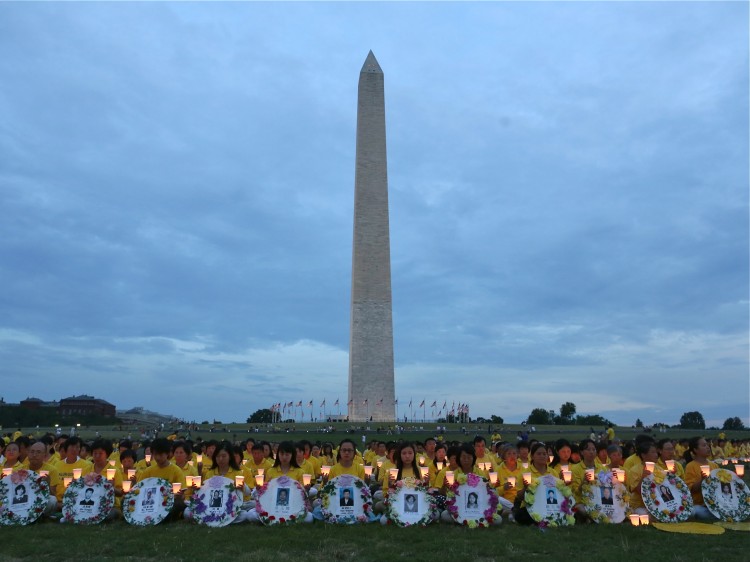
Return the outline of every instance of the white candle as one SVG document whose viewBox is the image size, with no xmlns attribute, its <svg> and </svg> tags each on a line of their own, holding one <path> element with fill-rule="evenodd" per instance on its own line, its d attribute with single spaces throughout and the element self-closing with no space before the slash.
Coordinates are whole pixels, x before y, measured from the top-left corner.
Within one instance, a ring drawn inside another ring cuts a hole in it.
<svg viewBox="0 0 750 562">
<path fill-rule="evenodd" d="M 554 455 L 549 455 L 549 463 L 552 463 L 554 459 Z"/>
<path fill-rule="evenodd" d="M 737 476 L 742 477 L 743 477 L 745 472 L 745 468 L 744 465 L 740 464 L 735 464 L 735 469 Z"/>
<path fill-rule="evenodd" d="M 132 479 L 136 474 L 136 470 L 134 469 L 127 469 L 127 477 L 128 479 Z"/>
<path fill-rule="evenodd" d="M 701 473 L 703 477 L 709 477 L 710 475 L 710 465 L 701 465 L 700 467 Z"/>
<path fill-rule="evenodd" d="M 639 515 L 640 524 L 641 526 L 645 525 L 649 525 L 649 515 L 647 514 L 643 515 Z"/>
<path fill-rule="evenodd" d="M 530 472 L 526 472 L 522 474 L 523 481 L 526 486 L 531 485 L 532 475 Z"/>
<path fill-rule="evenodd" d="M 650 462 L 650 461 L 645 463 L 645 469 L 648 473 L 652 473 L 654 472 L 655 464 L 654 462 Z"/>
<path fill-rule="evenodd" d="M 585 470 L 585 479 L 591 483 L 594 479 L 595 473 L 595 469 L 591 468 Z"/>
<path fill-rule="evenodd" d="M 196 487 L 200 487 L 201 486 L 202 478 L 201 476 L 194 476 L 193 478 L 193 482 Z"/>
<path fill-rule="evenodd" d="M 512 486 L 510 487 L 515 487 L 516 485 L 516 477 L 514 476 L 510 476 L 505 480 Z"/>
<path fill-rule="evenodd" d="M 201 464 L 203 460 L 203 455 L 201 454 L 197 454 L 196 457 L 197 463 Z"/>
<path fill-rule="evenodd" d="M 621 469 L 616 469 L 616 477 L 619 483 L 624 483 L 626 478 L 626 474 L 625 470 Z"/>
<path fill-rule="evenodd" d="M 445 478 L 446 483 L 449 485 L 453 485 L 454 481 L 454 472 L 452 471 L 446 471 Z"/>
<path fill-rule="evenodd" d="M 321 473 L 325 478 L 329 475 L 331 468 L 331 467 L 327 465 L 323 465 L 321 468 Z M 258 473 L 262 475 L 261 469 L 258 469 Z"/>
<path fill-rule="evenodd" d="M 422 466 L 426 465 L 425 464 L 425 457 L 419 457 L 419 464 Z"/>
<path fill-rule="evenodd" d="M 421 476 L 423 479 L 427 477 L 429 473 L 429 468 L 425 466 L 421 466 L 419 467 Z"/>
<path fill-rule="evenodd" d="M 493 486 L 497 484 L 498 478 L 498 473 L 493 471 L 492 470 L 489 474 L 489 478 L 490 482 Z"/>
<path fill-rule="evenodd" d="M 372 475 L 373 471 L 373 467 L 368 465 L 369 466 L 365 466 L 364 469 L 365 476 L 369 478 Z"/>
<path fill-rule="evenodd" d="M 130 480 L 124 480 L 122 484 L 122 488 L 124 493 L 126 493 L 130 492 L 132 483 Z"/>
<path fill-rule="evenodd" d="M 390 468 L 389 471 L 389 478 L 394 481 L 395 481 L 398 475 L 398 468 Z"/>
<path fill-rule="evenodd" d="M 74 468 L 73 471 L 73 479 L 77 479 L 81 477 L 82 473 L 82 469 L 80 468 Z"/>
<path fill-rule="evenodd" d="M 264 476 L 261 474 L 257 474 L 255 477 L 256 486 L 259 487 L 263 486 L 264 482 Z"/>
<path fill-rule="evenodd" d="M 567 484 L 571 483 L 572 477 L 572 471 L 568 470 L 562 470 L 563 481 Z"/>
<path fill-rule="evenodd" d="M 174 494 L 176 494 L 180 492 L 182 485 L 181 487 L 181 483 L 177 482 L 176 483 L 172 483 L 172 490 Z"/>
<path fill-rule="evenodd" d="M 665 464 L 668 471 L 671 472 L 675 472 L 675 461 L 673 460 L 665 460 Z"/>
<path fill-rule="evenodd" d="M 303 474 L 303 485 L 306 486 L 310 485 L 311 479 L 311 475 L 309 474 Z"/>
<path fill-rule="evenodd" d="M 265 469 L 263 468 L 258 468 L 257 470 L 257 474 L 263 476 L 264 476 L 265 472 Z M 330 470 L 330 467 L 327 468 Z M 327 472 L 326 473 L 327 475 Z"/>
<path fill-rule="evenodd" d="M 145 459 L 147 463 L 150 463 L 151 461 L 152 455 L 150 454 L 145 454 Z"/>
<path fill-rule="evenodd" d="M 381 468 L 383 464 L 383 461 L 379 459 L 376 463 L 378 468 Z"/>
<path fill-rule="evenodd" d="M 107 480 L 111 481 L 114 480 L 116 470 L 113 468 L 111 468 L 106 470 L 106 476 Z"/>
<path fill-rule="evenodd" d="M 12 474 L 12 468 L 3 468 L 2 471 L 3 477 L 8 476 Z"/>
<path fill-rule="evenodd" d="M 523 469 L 528 469 L 529 467 L 529 463 L 527 462 L 522 462 L 521 464 Z"/>
<path fill-rule="evenodd" d="M 242 487 L 244 484 L 244 476 L 242 475 L 236 475 L 235 478 L 235 486 L 238 487 Z M 305 475 L 304 474 L 303 479 Z"/>
<path fill-rule="evenodd" d="M 444 466 L 444 462 L 440 461 L 437 461 L 436 464 L 437 470 L 440 471 L 442 470 Z"/>
<path fill-rule="evenodd" d="M 639 526 L 640 524 L 640 516 L 637 514 L 630 514 L 629 517 L 630 521 L 633 526 Z"/>
<path fill-rule="evenodd" d="M 70 477 L 64 477 L 63 479 L 63 483 L 65 490 L 70 485 L 73 479 Z"/>
<path fill-rule="evenodd" d="M 109 462 L 109 466 L 114 467 L 115 465 L 115 461 L 116 460 L 112 459 L 107 462 Z"/>
<path fill-rule="evenodd" d="M 193 481 L 193 476 L 189 475 L 186 475 L 186 485 L 188 488 L 193 486 L 194 480 Z"/>
</svg>

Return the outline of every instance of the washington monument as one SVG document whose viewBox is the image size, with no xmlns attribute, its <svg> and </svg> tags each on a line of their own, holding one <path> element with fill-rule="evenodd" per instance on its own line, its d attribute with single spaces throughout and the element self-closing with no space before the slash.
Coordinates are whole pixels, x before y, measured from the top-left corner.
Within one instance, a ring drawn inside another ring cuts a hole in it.
<svg viewBox="0 0 750 562">
<path fill-rule="evenodd" d="M 350 421 L 367 420 L 371 417 L 375 421 L 395 421 L 395 399 L 389 226 L 384 95 L 384 75 L 374 55 L 370 50 L 360 73 L 358 89 L 352 281 L 351 300 L 348 411 Z"/>
</svg>

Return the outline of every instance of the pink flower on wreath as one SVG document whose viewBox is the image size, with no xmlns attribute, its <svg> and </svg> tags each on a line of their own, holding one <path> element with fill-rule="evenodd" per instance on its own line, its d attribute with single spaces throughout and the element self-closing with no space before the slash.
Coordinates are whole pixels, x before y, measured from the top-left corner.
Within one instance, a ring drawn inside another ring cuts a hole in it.
<svg viewBox="0 0 750 562">
<path fill-rule="evenodd" d="M 26 480 L 28 475 L 28 471 L 24 469 L 11 473 L 10 479 L 13 484 L 18 484 Z"/>
<path fill-rule="evenodd" d="M 479 476 L 473 473 L 469 473 L 467 476 L 467 484 L 472 487 L 476 487 L 483 480 Z"/>
</svg>

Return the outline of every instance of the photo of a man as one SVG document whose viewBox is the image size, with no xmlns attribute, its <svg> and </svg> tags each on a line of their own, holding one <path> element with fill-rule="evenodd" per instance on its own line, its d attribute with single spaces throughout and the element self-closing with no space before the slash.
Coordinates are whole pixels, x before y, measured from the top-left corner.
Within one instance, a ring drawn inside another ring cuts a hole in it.
<svg viewBox="0 0 750 562">
<path fill-rule="evenodd" d="M 340 497 L 340 506 L 345 507 L 353 507 L 354 502 L 352 495 L 352 488 L 342 488 L 340 491 L 341 496 Z"/>
<path fill-rule="evenodd" d="M 555 490 L 551 489 L 549 489 L 547 493 L 547 498 L 546 503 L 550 505 L 554 504 L 558 504 L 558 502 Z"/>
<path fill-rule="evenodd" d="M 94 502 L 93 498 L 94 490 L 93 488 L 87 488 L 85 491 L 85 497 L 79 503 L 79 505 L 86 506 L 93 506 L 95 502 Z"/>
<path fill-rule="evenodd" d="M 612 488 L 607 486 L 600 487 L 601 495 L 601 505 L 613 505 L 613 499 Z"/>
</svg>

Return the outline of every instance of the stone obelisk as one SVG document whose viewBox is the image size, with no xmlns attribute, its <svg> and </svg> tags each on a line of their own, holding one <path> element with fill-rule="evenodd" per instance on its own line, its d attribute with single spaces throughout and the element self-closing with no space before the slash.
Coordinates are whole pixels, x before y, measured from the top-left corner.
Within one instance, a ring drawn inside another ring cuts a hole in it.
<svg viewBox="0 0 750 562">
<path fill-rule="evenodd" d="M 352 281 L 351 301 L 348 412 L 350 421 L 362 421 L 371 418 L 375 421 L 395 421 L 395 400 L 389 222 L 384 93 L 384 74 L 371 50 L 360 72 L 358 91 Z"/>
</svg>

